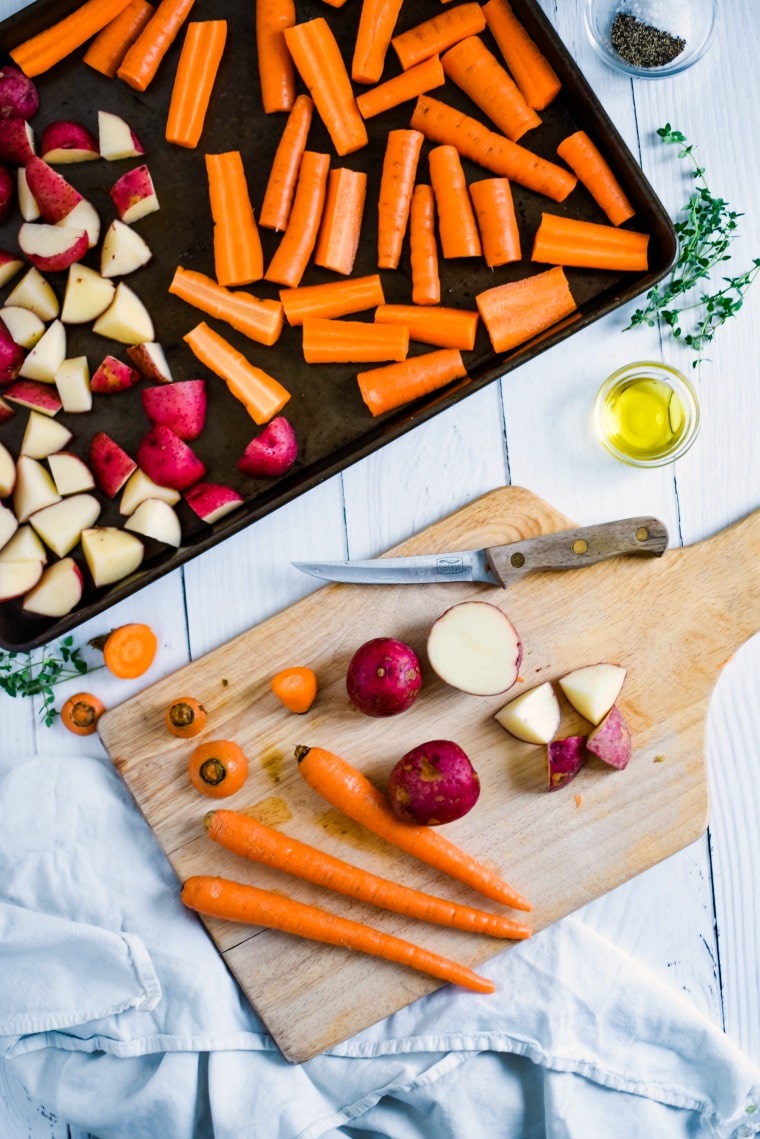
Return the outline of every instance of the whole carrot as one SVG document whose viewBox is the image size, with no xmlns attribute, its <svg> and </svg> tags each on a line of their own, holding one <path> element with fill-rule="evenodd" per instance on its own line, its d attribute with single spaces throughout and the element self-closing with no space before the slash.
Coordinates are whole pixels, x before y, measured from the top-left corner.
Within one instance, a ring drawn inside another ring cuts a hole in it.
<svg viewBox="0 0 760 1139">
<path fill-rule="evenodd" d="M 415 305 L 437 305 L 440 301 L 440 280 L 438 262 L 438 251 L 435 230 L 435 200 L 432 188 L 429 184 L 420 183 L 414 186 L 410 211 L 409 227 L 410 239 L 410 260 L 412 283 L 412 299 Z"/>
<path fill-rule="evenodd" d="M 291 110 L 295 99 L 295 71 L 292 59 L 284 38 L 284 30 L 296 23 L 295 0 L 255 0 L 255 22 L 257 58 L 263 110 L 267 114 Z"/>
<path fill-rule="evenodd" d="M 206 915 L 247 924 L 272 928 L 304 938 L 359 951 L 410 967 L 477 992 L 488 993 L 495 991 L 493 983 L 466 967 L 399 938 L 354 921 L 340 917 L 323 909 L 296 901 L 253 886 L 245 885 L 220 877 L 192 876 L 184 883 L 180 896 L 186 906 Z"/>
<path fill-rule="evenodd" d="M 295 98 L 275 153 L 259 215 L 259 225 L 279 231 L 286 228 L 289 217 L 301 162 L 313 116 L 313 102 L 309 95 L 301 94 Z"/>
<path fill-rule="evenodd" d="M 444 258 L 479 257 L 482 251 L 478 230 L 459 154 L 454 146 L 442 145 L 432 149 L 428 156 L 430 176 L 436 203 L 439 237 Z"/>
<path fill-rule="evenodd" d="M 334 806 L 381 837 L 444 873 L 466 883 L 486 897 L 522 910 L 530 910 L 530 903 L 498 876 L 432 828 L 400 822 L 394 815 L 385 795 L 360 772 L 346 761 L 325 749 L 300 746 L 295 750 L 300 774 L 313 789 Z"/>
<path fill-rule="evenodd" d="M 206 815 L 204 823 L 208 836 L 225 848 L 247 859 L 267 865 L 331 890 L 384 909 L 435 924 L 501 938 L 527 938 L 530 934 L 530 927 L 505 916 L 492 914 L 436 897 L 377 876 L 272 828 L 247 815 L 227 809 L 218 809 Z"/>
<path fill-rule="evenodd" d="M 393 130 L 388 133 L 382 168 L 378 204 L 378 267 L 382 269 L 396 269 L 399 263 L 406 230 L 419 157 L 424 136 L 417 130 Z"/>
</svg>

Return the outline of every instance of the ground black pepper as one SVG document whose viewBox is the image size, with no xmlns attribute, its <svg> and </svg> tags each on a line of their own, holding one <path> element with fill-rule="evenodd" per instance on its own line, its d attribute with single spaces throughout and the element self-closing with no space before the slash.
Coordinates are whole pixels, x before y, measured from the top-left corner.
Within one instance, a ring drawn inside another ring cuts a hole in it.
<svg viewBox="0 0 760 1139">
<path fill-rule="evenodd" d="M 610 34 L 612 47 L 626 63 L 639 68 L 652 68 L 669 64 L 682 53 L 687 42 L 682 38 L 651 26 L 632 15 L 618 12 L 613 21 Z"/>
</svg>

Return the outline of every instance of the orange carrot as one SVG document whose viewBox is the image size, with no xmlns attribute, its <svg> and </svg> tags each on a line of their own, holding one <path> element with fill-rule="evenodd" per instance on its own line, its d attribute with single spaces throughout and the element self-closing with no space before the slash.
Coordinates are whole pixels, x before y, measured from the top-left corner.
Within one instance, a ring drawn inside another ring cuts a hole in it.
<svg viewBox="0 0 760 1139">
<path fill-rule="evenodd" d="M 355 83 L 374 84 L 380 80 L 384 69 L 386 56 L 403 0 L 362 0 L 362 4 L 357 31 L 355 36 L 351 72 L 351 76 Z"/>
<path fill-rule="evenodd" d="M 384 303 L 385 299 L 381 280 L 378 274 L 348 280 L 281 290 L 280 298 L 288 325 L 299 327 L 307 317 L 336 318 L 357 313 Z"/>
<path fill-rule="evenodd" d="M 230 151 L 219 154 L 206 154 L 205 158 L 212 218 L 214 223 L 214 253 L 216 278 L 221 285 L 240 285 L 260 280 L 263 275 L 263 250 L 250 199 L 240 151 Z"/>
<path fill-rule="evenodd" d="M 141 676 L 149 669 L 155 657 L 157 649 L 157 637 L 148 625 L 141 623 L 129 623 L 115 629 L 107 636 L 103 645 L 103 653 L 105 666 L 115 677 L 133 679 Z"/>
<path fill-rule="evenodd" d="M 418 98 L 411 122 L 412 127 L 420 131 L 432 142 L 454 145 L 462 158 L 466 158 L 494 173 L 556 201 L 563 201 L 575 187 L 577 178 L 566 169 L 544 159 L 501 135 L 489 130 L 473 118 L 426 94 Z"/>
<path fill-rule="evenodd" d="M 489 993 L 494 991 L 494 984 L 465 967 L 404 940 L 313 906 L 252 886 L 240 884 L 224 878 L 192 875 L 182 886 L 181 899 L 186 906 L 206 915 L 233 921 L 277 929 L 303 938 L 359 951 L 410 967 L 474 991 Z"/>
<path fill-rule="evenodd" d="M 318 17 L 284 30 L 285 40 L 297 70 L 313 99 L 315 107 L 321 118 L 339 156 L 354 152 L 367 144 L 368 139 L 363 120 L 358 110 L 349 78 L 339 47 L 332 31 L 324 18 Z"/>
<path fill-rule="evenodd" d="M 127 50 L 136 39 L 154 12 L 154 7 L 146 0 L 130 0 L 126 7 L 97 34 L 90 44 L 83 57 L 83 62 L 95 70 L 109 78 L 114 78 Z"/>
<path fill-rule="evenodd" d="M 552 102 L 561 88 L 561 83 L 556 73 L 514 14 L 508 0 L 488 0 L 483 9 L 485 18 L 510 72 L 529 105 L 536 110 L 542 110 Z"/>
<path fill-rule="evenodd" d="M 493 178 L 471 183 L 469 189 L 479 228 L 486 263 L 490 268 L 521 260 L 520 236 L 510 184 L 507 178 Z"/>
<path fill-rule="evenodd" d="M 325 749 L 299 746 L 295 751 L 300 774 L 313 789 L 325 799 L 371 831 L 449 876 L 463 882 L 492 900 L 524 910 L 530 910 L 530 903 L 495 873 L 458 847 L 434 828 L 400 822 L 393 813 L 386 796 L 360 772 L 343 759 Z"/>
<path fill-rule="evenodd" d="M 287 709 L 297 714 L 303 714 L 309 711 L 316 697 L 317 691 L 317 676 L 311 668 L 304 666 L 294 666 L 279 671 L 271 680 L 271 689 L 274 694 Z"/>
<path fill-rule="evenodd" d="M 303 154 L 299 170 L 298 180 L 287 227 L 265 273 L 266 280 L 290 287 L 295 287 L 299 285 L 315 246 L 324 206 L 330 161 L 329 155 L 306 150 Z"/>
<path fill-rule="evenodd" d="M 263 109 L 268 114 L 292 109 L 295 98 L 295 74 L 293 61 L 284 39 L 284 29 L 294 26 L 296 21 L 295 0 L 255 0 L 255 26 L 258 67 Z"/>
<path fill-rule="evenodd" d="M 597 224 L 551 214 L 543 212 L 541 222 L 536 232 L 531 259 L 536 262 L 577 267 L 638 272 L 647 271 L 649 234 L 620 229 L 614 226 Z"/>
<path fill-rule="evenodd" d="M 363 902 L 417 919 L 452 928 L 503 938 L 527 938 L 530 934 L 530 927 L 505 915 L 488 913 L 469 906 L 448 901 L 379 877 L 276 830 L 245 814 L 224 809 L 209 812 L 204 821 L 208 836 L 226 849 L 252 861 L 264 864 Z"/>
<path fill-rule="evenodd" d="M 442 63 L 445 74 L 478 106 L 507 138 L 516 141 L 528 131 L 541 125 L 541 119 L 527 103 L 516 84 L 479 37 L 470 36 L 455 45 L 443 56 Z"/>
<path fill-rule="evenodd" d="M 459 155 L 455 147 L 451 145 L 441 145 L 431 150 L 428 157 L 430 176 L 436 204 L 439 237 L 444 258 L 479 257 L 482 251 L 475 217 Z"/>
<path fill-rule="evenodd" d="M 404 326 L 384 326 L 356 320 L 352 322 L 325 318 L 306 318 L 303 323 L 303 352 L 306 363 L 366 363 L 386 361 L 403 361 L 408 356 L 409 334 Z"/>
<path fill-rule="evenodd" d="M 628 199 L 610 167 L 596 146 L 586 133 L 579 130 L 564 139 L 557 148 L 558 155 L 567 163 L 607 216 L 613 225 L 619 225 L 635 215 L 634 208 Z"/>
<path fill-rule="evenodd" d="M 473 2 L 466 2 L 447 10 L 421 23 L 394 37 L 391 42 L 403 70 L 407 69 L 434 55 L 441 53 L 466 37 L 476 35 L 485 28 L 485 18 L 480 4 Z"/>
<path fill-rule="evenodd" d="M 63 705 L 60 712 L 61 721 L 64 727 L 75 735 L 86 736 L 94 734 L 97 729 L 97 723 L 100 717 L 105 711 L 105 707 L 100 699 L 89 693 L 78 693 L 68 698 Z"/>
<path fill-rule="evenodd" d="M 417 167 L 424 136 L 417 130 L 391 130 L 387 136 L 381 175 L 378 205 L 378 267 L 382 269 L 396 269 L 399 263 L 408 220 Z"/>
<path fill-rule="evenodd" d="M 411 203 L 409 224 L 410 240 L 410 259 L 412 283 L 412 301 L 418 305 L 437 305 L 440 301 L 440 281 L 438 265 L 438 253 L 435 232 L 435 201 L 432 187 L 426 184 L 417 184 L 414 189 Z"/>
<path fill-rule="evenodd" d="M 399 325 L 408 328 L 409 339 L 438 347 L 465 350 L 470 350 L 474 348 L 479 318 L 479 312 L 453 308 L 420 305 L 389 304 L 378 306 L 373 317 L 377 323 Z"/>
<path fill-rule="evenodd" d="M 281 302 L 269 299 L 260 300 L 248 293 L 239 291 L 231 292 L 210 278 L 198 272 L 177 267 L 168 291 L 203 312 L 227 323 L 250 339 L 270 347 L 279 339 L 284 323 L 283 309 Z"/>
<path fill-rule="evenodd" d="M 188 775 L 193 786 L 203 794 L 213 798 L 225 798 L 240 790 L 248 776 L 248 760 L 244 752 L 233 740 L 216 740 L 203 742 L 195 748 L 188 761 Z"/>
<path fill-rule="evenodd" d="M 155 12 L 134 43 L 130 46 L 117 72 L 118 77 L 138 91 L 144 91 L 154 78 L 160 64 L 179 33 L 193 6 L 194 0 L 161 0 Z"/>
<path fill-rule="evenodd" d="M 367 173 L 343 168 L 335 168 L 329 174 L 322 220 L 314 254 L 314 261 L 316 265 L 347 276 L 352 272 L 359 244 L 367 187 Z"/>
<path fill-rule="evenodd" d="M 435 55 L 379 85 L 357 96 L 357 105 L 362 116 L 366 120 L 416 97 L 445 83 L 445 76 L 439 55 Z"/>
<path fill-rule="evenodd" d="M 263 227 L 280 231 L 286 228 L 297 182 L 299 169 L 313 115 L 313 102 L 309 95 L 301 94 L 296 97 L 282 133 L 273 161 L 263 199 L 258 222 Z"/>
<path fill-rule="evenodd" d="M 495 352 L 507 352 L 549 328 L 576 310 L 576 305 L 562 268 L 554 268 L 530 277 L 496 286 L 477 295 L 476 302 Z"/>
<path fill-rule="evenodd" d="M 130 0 L 86 0 L 88 1 L 54 24 L 10 50 L 9 54 L 18 67 L 29 77 L 34 77 L 48 70 L 98 33 L 124 10 Z"/>
<path fill-rule="evenodd" d="M 184 696 L 172 702 L 167 709 L 165 715 L 165 725 L 170 733 L 180 738 L 191 738 L 200 733 L 205 726 L 207 719 L 206 711 L 196 698 Z"/>
<path fill-rule="evenodd" d="M 232 395 L 241 401 L 252 418 L 259 425 L 266 423 L 278 413 L 290 398 L 290 393 L 276 380 L 261 369 L 253 365 L 230 344 L 202 322 L 183 337 L 198 360 L 225 381 Z"/>
<path fill-rule="evenodd" d="M 347 0 L 323 0 L 323 2 L 334 8 L 339 8 L 343 7 Z"/>
<path fill-rule="evenodd" d="M 357 374 L 357 380 L 363 401 L 373 416 L 378 416 L 446 386 L 454 380 L 467 375 L 459 350 L 442 349 L 436 351 L 412 357 L 404 361 Z"/>
<path fill-rule="evenodd" d="M 186 32 L 174 80 L 165 133 L 168 142 L 188 148 L 195 148 L 199 142 L 214 85 L 226 43 L 227 33 L 227 20 L 189 22 Z"/>
</svg>

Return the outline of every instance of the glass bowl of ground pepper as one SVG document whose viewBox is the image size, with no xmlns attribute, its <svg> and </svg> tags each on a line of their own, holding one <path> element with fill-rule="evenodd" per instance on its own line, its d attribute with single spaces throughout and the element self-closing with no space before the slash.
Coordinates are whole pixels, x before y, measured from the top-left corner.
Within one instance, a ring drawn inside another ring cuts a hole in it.
<svg viewBox="0 0 760 1139">
<path fill-rule="evenodd" d="M 712 39 L 716 22 L 716 0 L 586 0 L 585 11 L 586 28 L 593 47 L 606 63 L 627 75 L 642 78 L 657 78 L 675 75 L 696 63 L 706 52 Z"/>
</svg>

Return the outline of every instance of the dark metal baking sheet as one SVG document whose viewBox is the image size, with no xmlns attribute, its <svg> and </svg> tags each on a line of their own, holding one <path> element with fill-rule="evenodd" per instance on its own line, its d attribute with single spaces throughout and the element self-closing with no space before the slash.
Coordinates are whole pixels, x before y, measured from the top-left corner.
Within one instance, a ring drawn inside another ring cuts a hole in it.
<svg viewBox="0 0 760 1139">
<path fill-rule="evenodd" d="M 168 294 L 167 288 L 177 264 L 214 275 L 204 153 L 241 149 L 254 205 L 259 205 L 285 115 L 266 116 L 260 111 L 253 20 L 254 5 L 236 0 L 207 0 L 190 18 L 226 18 L 229 25 L 228 43 L 200 145 L 195 152 L 167 146 L 162 135 L 181 38 L 173 46 L 146 93 L 139 93 L 117 80 L 110 81 L 80 62 L 84 48 L 37 79 L 42 104 L 32 123 L 38 139 L 47 121 L 74 118 L 96 131 L 99 108 L 124 116 L 143 143 L 161 208 L 135 225 L 154 252 L 152 262 L 126 279 L 148 307 L 176 380 L 205 374 L 182 340 L 184 333 L 205 318 L 254 362 L 276 376 L 293 394 L 284 411 L 296 430 L 301 450 L 296 465 L 280 480 L 253 480 L 237 471 L 235 462 L 257 430 L 220 380 L 210 377 L 208 420 L 202 436 L 191 445 L 208 468 L 207 479 L 234 486 L 245 498 L 245 506 L 212 526 L 201 523 L 182 502 L 183 545 L 175 551 L 147 540 L 144 564 L 135 575 L 110 587 L 95 590 L 82 560 L 87 590 L 77 611 L 56 621 L 23 614 L 19 601 L 0 604 L 0 643 L 10 649 L 27 649 L 48 642 L 204 551 L 651 287 L 670 267 L 676 251 L 676 236 L 667 214 L 593 92 L 534 0 L 512 0 L 515 12 L 556 69 L 564 86 L 556 101 L 541 114 L 543 123 L 520 142 L 553 161 L 557 144 L 574 129 L 585 128 L 601 146 L 638 212 L 630 225 L 652 233 L 650 269 L 641 275 L 567 270 L 579 316 L 504 357 L 495 356 L 482 326 L 474 351 L 464 354 L 470 379 L 374 421 L 359 398 L 355 366 L 307 366 L 303 361 L 300 329 L 287 328 L 274 348 L 258 346 Z M 75 433 L 70 448 L 85 457 L 95 431 L 108 431 L 132 456 L 149 425 L 142 409 L 138 387 L 126 393 L 96 397 L 91 414 L 58 416 Z M 387 129 L 408 127 L 413 104 L 408 103 L 368 122 L 369 146 L 337 162 L 369 173 L 369 187 L 362 242 L 354 271 L 357 276 L 376 272 L 376 191 Z M 442 262 L 442 302 L 472 308 L 479 290 L 541 270 L 526 260 L 491 272 L 482 262 Z M 592 221 L 607 221 L 581 186 L 560 206 L 515 185 L 514 193 L 525 253 L 529 251 L 542 210 L 549 209 Z M 100 211 L 104 229 L 114 215 L 107 189 L 133 162 L 94 161 L 60 168 L 64 174 Z M 70 0 L 40 0 L 0 25 L 1 54 L 78 6 Z M 354 0 L 337 10 L 317 0 L 296 0 L 298 20 L 325 16 L 348 57 L 361 3 Z M 87 354 L 93 370 L 108 351 L 125 359 L 123 347 L 96 336 L 86 327 L 68 329 L 68 355 Z M 398 271 L 381 273 L 388 302 L 411 301 L 407 248 Z M 442 11 L 439 0 L 416 0 L 402 11 L 397 31 Z M 0 428 L 0 439 L 16 454 L 26 417 L 22 412 Z M 481 113 L 449 82 L 432 93 L 482 119 Z M 98 524 L 124 524 L 116 500 L 105 499 Z M 0 248 L 16 249 L 17 216 L 0 226 Z M 334 153 L 316 115 L 308 147 Z M 334 274 L 310 266 L 303 284 L 337 279 Z M 256 295 L 277 297 L 277 287 L 263 282 L 250 288 Z M 262 230 L 266 259 L 276 247 L 276 235 Z M 468 181 L 489 175 L 481 168 L 465 163 Z M 66 274 L 48 277 L 61 298 Z M 385 76 L 399 71 L 390 51 Z M 84 260 L 97 268 L 97 250 Z M 420 168 L 425 171 L 426 142 Z"/>
</svg>

